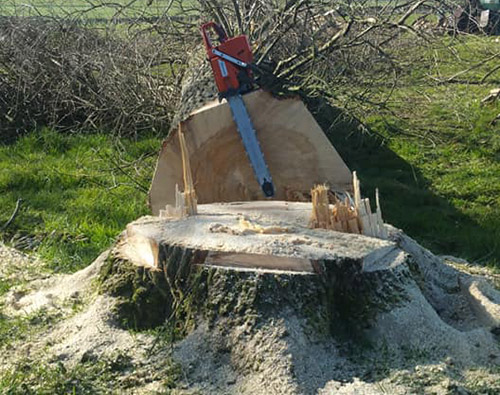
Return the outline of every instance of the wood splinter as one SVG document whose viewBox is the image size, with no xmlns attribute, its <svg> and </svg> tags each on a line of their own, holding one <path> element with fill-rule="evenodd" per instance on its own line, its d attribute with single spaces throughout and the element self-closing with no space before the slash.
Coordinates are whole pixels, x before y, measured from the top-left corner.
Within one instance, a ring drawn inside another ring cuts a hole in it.
<svg viewBox="0 0 500 395">
<path fill-rule="evenodd" d="M 353 172 L 353 180 L 354 202 L 347 193 L 343 201 L 335 197 L 335 203 L 332 209 L 330 209 L 328 194 L 329 190 L 328 185 L 317 185 L 311 190 L 312 202 L 312 213 L 309 225 L 312 228 L 318 228 L 329 229 L 341 232 L 360 234 L 378 238 L 387 239 L 388 235 L 382 219 L 380 204 L 379 192 L 376 188 L 376 212 L 372 213 L 369 198 L 361 198 L 360 185 L 356 172 Z"/>
<path fill-rule="evenodd" d="M 186 216 L 197 215 L 197 199 L 192 177 L 192 175 L 189 158 L 189 153 L 187 149 L 187 146 L 181 125 L 180 124 L 178 132 L 180 148 L 182 159 L 183 174 L 184 188 L 184 192 L 181 193 L 176 183 L 175 202 L 175 208 L 171 205 L 167 205 L 164 210 L 160 210 L 160 218 L 182 218 Z"/>
<path fill-rule="evenodd" d="M 355 170 L 353 173 L 353 180 L 355 208 L 357 213 L 358 222 L 361 229 L 361 233 L 368 236 L 375 237 L 383 239 L 387 239 L 388 237 L 387 231 L 382 219 L 379 192 L 378 187 L 376 190 L 376 210 L 374 214 L 372 212 L 369 198 L 361 198 L 360 183 Z"/>
<path fill-rule="evenodd" d="M 322 185 L 318 185 L 311 190 L 312 204 L 313 205 L 312 216 L 310 222 L 310 227 L 317 228 L 332 229 L 331 216 L 329 206 L 328 193 L 329 187 L 324 184 Z"/>
<path fill-rule="evenodd" d="M 179 137 L 182 159 L 183 170 L 184 190 L 184 194 L 185 210 L 187 215 L 197 215 L 197 199 L 196 194 L 193 183 L 188 151 L 184 135 L 180 123 L 179 128 Z"/>
</svg>

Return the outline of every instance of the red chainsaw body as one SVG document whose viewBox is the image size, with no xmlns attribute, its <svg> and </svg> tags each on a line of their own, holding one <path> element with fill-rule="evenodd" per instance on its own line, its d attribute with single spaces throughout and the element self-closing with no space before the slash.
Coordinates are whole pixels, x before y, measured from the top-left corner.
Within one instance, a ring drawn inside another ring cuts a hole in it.
<svg viewBox="0 0 500 395">
<path fill-rule="evenodd" d="M 253 56 L 249 42 L 246 35 L 242 35 L 230 38 L 226 36 L 224 31 L 212 22 L 202 26 L 201 28 L 207 53 L 214 75 L 217 88 L 221 94 L 227 93 L 229 91 L 238 91 L 240 88 L 241 75 L 238 79 L 239 73 L 245 73 L 250 81 L 252 77 L 250 68 L 242 68 L 233 63 L 221 58 L 213 53 L 213 48 L 221 52 L 246 63 L 251 64 L 253 60 Z M 209 28 L 213 28 L 219 36 L 218 38 L 220 43 L 216 46 L 213 45 L 213 41 L 208 32 Z"/>
</svg>

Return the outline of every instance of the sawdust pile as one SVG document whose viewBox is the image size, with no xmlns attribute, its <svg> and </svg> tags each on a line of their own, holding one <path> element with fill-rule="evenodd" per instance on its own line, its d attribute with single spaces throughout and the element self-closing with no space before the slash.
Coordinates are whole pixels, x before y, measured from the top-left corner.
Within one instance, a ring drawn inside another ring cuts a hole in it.
<svg viewBox="0 0 500 395">
<path fill-rule="evenodd" d="M 117 367 L 113 377 L 112 388 L 137 393 L 165 390 L 172 366 L 164 361 L 172 360 L 180 370 L 174 385 L 179 393 L 311 393 L 403 393 L 423 391 L 445 393 L 485 388 L 492 392 L 500 390 L 499 360 L 500 294 L 484 276 L 463 271 L 471 266 L 448 263 L 423 248 L 403 233 L 391 228 L 388 236 L 399 248 L 391 254 L 366 261 L 367 271 L 375 277 L 382 275 L 381 267 L 393 267 L 392 284 L 403 297 L 393 308 L 378 313 L 373 322 L 364 329 L 362 338 L 352 339 L 345 335 L 312 331 L 310 325 L 292 311 L 285 309 L 273 317 L 251 326 L 247 320 L 233 320 L 231 314 L 218 317 L 215 324 L 200 320 L 188 335 L 174 344 L 158 343 L 157 333 L 135 332 L 121 328 L 114 314 L 115 298 L 99 292 L 96 281 L 106 263 L 109 252 L 105 253 L 90 266 L 78 273 L 34 281 L 10 291 L 1 301 L 4 317 L 21 317 L 39 312 L 56 318 L 50 325 L 3 350 L 0 356 L 0 375 L 15 368 L 17 363 L 27 358 L 40 364 L 74 366 L 88 361 L 114 358 L 118 355 L 127 355 L 127 367 Z M 5 268 L 9 265 L 5 260 L 1 266 Z"/>
</svg>

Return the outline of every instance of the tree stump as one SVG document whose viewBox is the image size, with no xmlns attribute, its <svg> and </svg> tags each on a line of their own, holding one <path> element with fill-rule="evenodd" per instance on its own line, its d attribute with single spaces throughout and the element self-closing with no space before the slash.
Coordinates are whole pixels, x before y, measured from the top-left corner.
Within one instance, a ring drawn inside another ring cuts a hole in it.
<svg viewBox="0 0 500 395">
<path fill-rule="evenodd" d="M 500 325 L 499 303 L 500 295 L 483 280 L 462 272 L 446 264 L 399 231 L 388 226 L 389 240 L 308 227 L 312 207 L 311 203 L 261 201 L 235 203 L 198 205 L 198 215 L 172 220 L 146 216 L 128 225 L 117 244 L 101 277 L 101 290 L 117 297 L 116 317 L 119 324 L 138 329 L 167 325 L 176 343 L 174 355 L 192 382 L 204 383 L 200 391 L 216 392 L 223 388 L 252 393 L 266 388 L 271 393 L 300 393 L 309 391 L 346 374 L 346 366 L 359 366 L 358 358 L 368 358 L 362 345 L 370 344 L 370 359 L 384 358 L 384 363 L 408 358 L 408 352 L 426 354 L 438 359 L 452 358 L 459 363 L 490 363 L 492 358 L 500 358 L 497 337 Z M 350 346 L 357 351 L 351 356 Z"/>
</svg>

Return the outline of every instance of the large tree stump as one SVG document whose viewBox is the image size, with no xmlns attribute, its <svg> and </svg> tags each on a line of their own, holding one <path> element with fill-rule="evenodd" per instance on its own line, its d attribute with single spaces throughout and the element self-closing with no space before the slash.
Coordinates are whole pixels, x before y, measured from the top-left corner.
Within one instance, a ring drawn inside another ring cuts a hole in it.
<svg viewBox="0 0 500 395">
<path fill-rule="evenodd" d="M 377 256 L 392 256 L 396 250 L 394 243 L 377 239 L 307 227 L 312 204 L 283 202 L 246 202 L 240 203 L 199 205 L 199 215 L 177 220 L 166 220 L 155 217 L 144 217 L 130 224 L 114 252 L 115 262 L 128 262 L 140 268 L 141 276 L 148 276 L 154 286 L 146 291 L 143 285 L 134 285 L 143 292 L 149 292 L 154 300 L 154 318 L 148 311 L 149 296 L 130 321 L 139 327 L 163 322 L 180 305 L 189 299 L 191 314 L 203 312 L 216 316 L 237 306 L 246 315 L 249 309 L 259 310 L 260 303 L 266 301 L 268 308 L 305 310 L 315 318 L 317 314 L 327 320 L 320 325 L 326 325 L 330 319 L 325 309 L 334 308 L 320 303 L 333 289 L 337 293 L 335 303 L 354 296 L 343 293 L 357 280 L 356 273 L 372 271 Z M 351 303 L 349 316 L 354 319 L 356 314 L 365 315 L 376 299 L 363 294 L 367 290 L 361 283 L 356 285 L 356 299 L 365 301 L 356 305 Z M 137 293 L 129 290 L 130 296 L 135 301 L 140 299 Z M 115 284 L 109 286 L 118 295 L 121 288 Z M 163 305 L 165 311 L 158 313 L 157 304 Z M 137 281 L 137 276 L 131 276 L 130 281 Z M 315 305 L 321 310 L 312 312 Z M 149 316 L 141 323 L 141 316 Z"/>
<path fill-rule="evenodd" d="M 198 215 L 175 220 L 144 217 L 127 226 L 101 278 L 102 289 L 118 298 L 116 314 L 119 323 L 139 329 L 165 325 L 177 340 L 174 357 L 182 366 L 189 382 L 204 393 L 220 392 L 273 393 L 309 393 L 352 374 L 348 369 L 359 369 L 367 358 L 398 366 L 414 353 L 438 360 L 450 358 L 457 364 L 487 364 L 500 359 L 497 336 L 500 326 L 500 294 L 483 280 L 459 271 L 446 264 L 399 231 L 388 226 L 390 241 L 321 229 L 311 229 L 307 226 L 312 209 L 311 204 L 273 201 L 198 205 Z M 370 351 L 363 350 L 362 344 L 370 344 Z"/>
<path fill-rule="evenodd" d="M 499 296 L 482 282 L 472 285 L 475 279 L 449 267 L 403 234 L 391 229 L 391 241 L 321 229 L 310 229 L 307 225 L 312 208 L 310 203 L 270 202 L 245 202 L 239 203 L 200 205 L 198 215 L 176 220 L 145 217 L 129 224 L 114 252 L 103 281 L 104 289 L 123 300 L 118 311 L 121 321 L 140 328 L 156 326 L 170 320 L 176 321 L 176 327 L 184 336 L 203 322 L 213 328 L 223 323 L 232 327 L 243 325 L 250 331 L 271 320 L 297 318 L 301 323 L 300 327 L 313 338 L 325 339 L 345 333 L 351 338 L 371 336 L 378 341 L 396 340 L 397 345 L 405 344 L 423 348 L 438 347 L 439 352 L 479 358 L 474 347 L 492 348 L 493 335 L 500 325 L 500 315 L 495 310 Z M 476 346 L 470 345 L 470 330 L 475 330 Z M 422 321 L 426 326 L 413 326 Z"/>
</svg>

